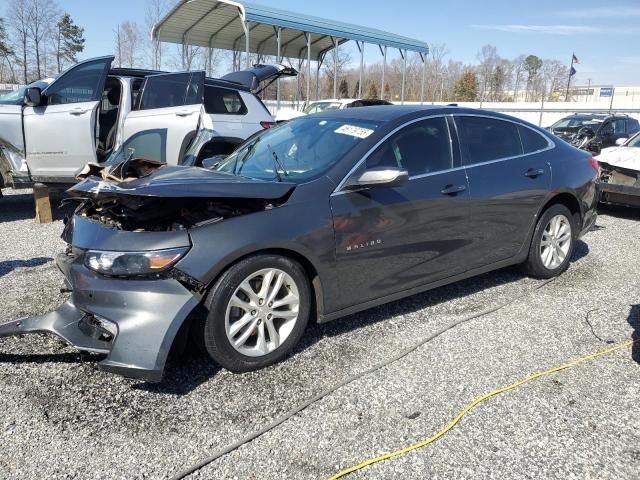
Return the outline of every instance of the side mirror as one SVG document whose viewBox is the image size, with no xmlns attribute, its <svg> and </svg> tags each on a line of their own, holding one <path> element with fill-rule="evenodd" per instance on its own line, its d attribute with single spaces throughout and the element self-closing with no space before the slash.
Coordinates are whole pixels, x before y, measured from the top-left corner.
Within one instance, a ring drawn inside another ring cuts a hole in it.
<svg viewBox="0 0 640 480">
<path fill-rule="evenodd" d="M 202 167 L 208 169 L 213 169 L 219 165 L 225 158 L 226 160 L 227 155 L 215 155 L 215 156 L 203 159 L 202 162 Z"/>
<path fill-rule="evenodd" d="M 629 139 L 625 138 L 618 138 L 615 143 L 617 146 L 621 146 Z"/>
<path fill-rule="evenodd" d="M 365 187 L 396 187 L 404 185 L 408 181 L 409 176 L 407 171 L 396 168 L 377 168 L 373 169 L 367 170 L 358 177 L 351 180 L 345 187 L 347 189 L 352 190 Z"/>
<path fill-rule="evenodd" d="M 40 105 L 42 99 L 41 96 L 41 89 L 37 87 L 29 87 L 26 91 L 24 97 L 24 105 L 34 107 Z"/>
</svg>

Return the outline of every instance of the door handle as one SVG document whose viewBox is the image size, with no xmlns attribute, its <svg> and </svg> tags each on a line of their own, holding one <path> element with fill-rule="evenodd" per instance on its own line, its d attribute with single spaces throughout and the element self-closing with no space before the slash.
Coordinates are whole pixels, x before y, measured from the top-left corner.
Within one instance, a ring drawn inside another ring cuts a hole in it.
<svg viewBox="0 0 640 480">
<path fill-rule="evenodd" d="M 464 185 L 447 185 L 442 191 L 441 189 L 441 194 L 446 195 L 454 196 L 466 190 L 467 187 Z"/>
<path fill-rule="evenodd" d="M 71 110 L 68 112 L 72 115 L 81 115 L 88 112 L 91 109 L 80 108 L 76 108 Z"/>
<path fill-rule="evenodd" d="M 179 111 L 175 113 L 176 116 L 183 117 L 189 116 L 196 112 L 192 111 L 189 111 L 183 110 L 184 111 Z"/>
<path fill-rule="evenodd" d="M 532 178 L 536 178 L 540 176 L 544 175 L 545 171 L 544 169 L 538 169 L 530 168 L 523 174 L 527 177 Z"/>
</svg>

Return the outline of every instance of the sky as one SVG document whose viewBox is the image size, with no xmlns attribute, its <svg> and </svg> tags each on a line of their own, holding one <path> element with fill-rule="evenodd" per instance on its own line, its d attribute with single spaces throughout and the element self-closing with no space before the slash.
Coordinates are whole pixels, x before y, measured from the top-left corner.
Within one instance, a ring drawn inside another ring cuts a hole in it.
<svg viewBox="0 0 640 480">
<path fill-rule="evenodd" d="M 579 60 L 574 84 L 590 84 L 640 85 L 640 0 L 566 0 L 562 1 L 542 0 L 531 1 L 503 0 L 464 1 L 460 0 L 325 0 L 317 1 L 283 0 L 251 0 L 252 2 L 375 28 L 433 43 L 446 44 L 450 58 L 468 63 L 474 63 L 479 49 L 486 44 L 495 45 L 502 57 L 513 58 L 520 54 L 535 54 L 542 58 L 552 58 L 569 63 L 574 51 Z M 114 29 L 118 23 L 127 20 L 144 25 L 145 0 L 58 0 L 59 6 L 70 14 L 76 23 L 85 28 L 86 45 L 85 58 L 107 54 L 113 52 Z M 367 61 L 379 61 L 372 48 L 368 48 Z"/>
</svg>

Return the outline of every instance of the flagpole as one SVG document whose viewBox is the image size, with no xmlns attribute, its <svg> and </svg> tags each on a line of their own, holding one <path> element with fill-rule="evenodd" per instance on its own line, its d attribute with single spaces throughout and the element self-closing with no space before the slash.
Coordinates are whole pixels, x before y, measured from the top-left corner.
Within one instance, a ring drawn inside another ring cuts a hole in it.
<svg viewBox="0 0 640 480">
<path fill-rule="evenodd" d="M 573 67 L 575 58 L 575 53 L 572 53 L 572 57 L 569 72 L 567 85 L 565 97 L 565 102 L 570 101 L 569 98 L 569 93 L 571 80 Z"/>
</svg>

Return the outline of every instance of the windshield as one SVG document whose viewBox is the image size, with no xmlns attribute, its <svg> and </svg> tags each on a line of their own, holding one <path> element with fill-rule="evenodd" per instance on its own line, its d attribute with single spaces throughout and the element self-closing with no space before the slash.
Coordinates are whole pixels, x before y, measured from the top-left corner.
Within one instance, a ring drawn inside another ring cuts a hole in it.
<svg viewBox="0 0 640 480">
<path fill-rule="evenodd" d="M 304 113 L 309 114 L 327 111 L 335 110 L 340 109 L 341 103 L 339 102 L 314 102 L 307 106 L 303 111 Z"/>
<path fill-rule="evenodd" d="M 0 96 L 0 105 L 22 105 L 24 100 L 25 93 L 27 88 L 32 87 L 38 87 L 43 89 L 48 86 L 48 82 L 43 81 L 39 80 L 28 85 Z"/>
<path fill-rule="evenodd" d="M 590 117 L 569 117 L 562 119 L 552 125 L 552 128 L 566 128 L 588 126 L 596 125 L 603 122 L 603 119 Z"/>
<path fill-rule="evenodd" d="M 628 147 L 633 147 L 640 148 L 640 133 L 637 134 L 631 138 L 627 144 Z"/>
<path fill-rule="evenodd" d="M 380 124 L 375 122 L 346 119 L 324 119 L 303 117 L 271 129 L 243 145 L 223 161 L 215 170 L 258 179 L 301 183 L 318 177 L 323 174 L 364 139 L 371 135 Z"/>
</svg>

